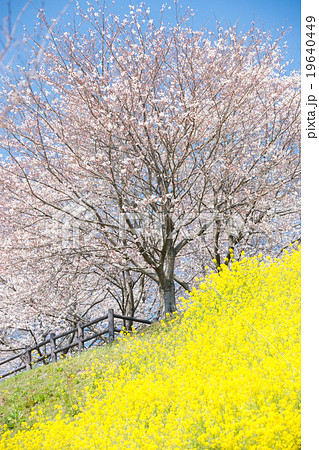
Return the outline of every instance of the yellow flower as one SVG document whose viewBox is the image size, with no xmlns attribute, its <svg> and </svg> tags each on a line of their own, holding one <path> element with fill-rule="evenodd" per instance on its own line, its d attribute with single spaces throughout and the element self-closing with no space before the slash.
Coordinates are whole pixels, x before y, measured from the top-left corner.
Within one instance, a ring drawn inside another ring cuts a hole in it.
<svg viewBox="0 0 319 450">
<path fill-rule="evenodd" d="M 138 333 L 131 339 L 123 339 L 114 349 L 114 357 L 95 359 L 83 374 L 84 387 L 82 396 L 66 387 L 61 390 L 61 402 L 70 405 L 70 393 L 74 403 L 72 407 L 75 417 L 68 416 L 60 405 L 55 405 L 56 413 L 54 420 L 41 410 L 33 412 L 36 423 L 15 433 L 3 426 L 1 430 L 0 450 L 16 449 L 27 450 L 45 449 L 60 450 L 71 448 L 96 449 L 112 449 L 127 448 L 128 441 L 132 450 L 203 448 L 241 449 L 300 448 L 300 251 L 292 250 L 281 259 L 269 260 L 263 266 L 257 258 L 245 258 L 232 264 L 232 269 L 223 264 L 218 274 L 210 273 L 199 287 L 193 289 L 188 299 L 179 299 L 184 314 L 175 316 L 169 321 L 161 321 L 164 327 L 142 339 Z"/>
</svg>

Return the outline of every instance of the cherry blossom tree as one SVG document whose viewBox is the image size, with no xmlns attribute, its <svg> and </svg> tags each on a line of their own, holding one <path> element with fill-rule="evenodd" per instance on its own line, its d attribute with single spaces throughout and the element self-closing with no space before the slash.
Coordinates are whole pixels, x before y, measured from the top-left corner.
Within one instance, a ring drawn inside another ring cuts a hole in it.
<svg viewBox="0 0 319 450">
<path fill-rule="evenodd" d="M 64 276 L 65 293 L 72 284 L 71 278 L 94 293 L 113 292 L 121 288 L 133 314 L 145 295 L 145 282 L 158 287 L 161 318 L 176 311 L 176 286 L 189 290 L 194 276 L 229 260 L 229 249 L 233 248 L 237 258 L 244 249 L 249 255 L 261 252 L 276 253 L 299 236 L 300 118 L 300 74 L 289 72 L 282 43 L 285 33 L 280 31 L 277 38 L 252 24 L 250 31 L 242 32 L 235 26 L 225 29 L 218 23 L 215 31 L 203 29 L 195 32 L 190 25 L 191 9 L 180 15 L 176 0 L 176 23 L 166 24 L 164 7 L 157 25 L 151 18 L 150 11 L 144 4 L 132 8 L 122 19 L 96 1 L 84 12 L 78 7 L 73 21 L 51 32 L 45 47 L 34 41 L 34 62 L 41 50 L 41 64 L 35 73 L 24 67 L 16 75 L 16 82 L 3 81 L 2 95 L 12 109 L 2 120 L 1 146 L 10 154 L 10 160 L 2 163 L 1 182 L 5 191 L 2 251 L 12 255 L 21 265 L 15 276 L 22 284 L 28 270 L 38 299 L 42 287 L 50 285 L 51 274 L 60 266 Z M 54 231 L 56 225 L 64 223 L 62 217 L 75 224 L 77 242 L 67 256 L 63 249 L 64 233 Z M 12 257 L 7 256 L 6 279 L 14 272 Z M 51 25 L 42 14 L 39 26 L 50 29 Z M 50 297 L 58 303 L 60 297 L 51 292 Z M 80 287 L 74 291 L 78 302 Z M 23 251 L 16 242 L 24 242 Z M 40 260 L 44 270 L 37 269 Z"/>
<path fill-rule="evenodd" d="M 21 351 L 22 343 L 36 344 L 46 338 L 49 332 L 74 328 L 79 321 L 87 321 L 93 317 L 104 315 L 110 306 L 125 315 L 133 317 L 138 307 L 140 315 L 152 318 L 154 314 L 150 301 L 152 297 L 152 287 L 143 274 L 134 274 L 127 270 L 121 272 L 100 259 L 98 253 L 98 242 L 94 243 L 94 233 L 86 243 L 85 238 L 76 227 L 76 223 L 69 220 L 59 212 L 52 219 L 48 220 L 53 211 L 44 208 L 42 203 L 29 196 L 27 184 L 10 172 L 15 167 L 10 164 L 2 164 L 1 176 L 3 192 L 0 202 L 2 230 L 0 274 L 0 299 L 1 303 L 0 314 L 1 327 L 0 332 L 0 352 Z M 131 329 L 132 321 L 124 321 L 125 328 Z M 90 251 L 94 251 L 94 265 L 91 264 Z M 148 302 L 145 301 L 145 288 L 148 292 Z M 79 216 L 83 210 L 71 211 Z M 71 334 L 69 343 L 77 337 Z M 102 330 L 94 328 L 95 333 Z"/>
</svg>

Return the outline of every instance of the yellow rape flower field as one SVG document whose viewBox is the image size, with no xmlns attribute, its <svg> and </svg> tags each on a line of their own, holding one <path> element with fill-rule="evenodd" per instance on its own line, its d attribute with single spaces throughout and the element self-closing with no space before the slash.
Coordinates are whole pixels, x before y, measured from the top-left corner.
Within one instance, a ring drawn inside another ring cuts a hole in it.
<svg viewBox="0 0 319 450">
<path fill-rule="evenodd" d="M 211 274 L 194 289 L 188 299 L 180 299 L 179 312 L 172 319 L 160 322 L 161 332 L 143 336 L 139 333 L 130 337 L 124 336 L 112 345 L 113 353 L 102 353 L 81 375 L 86 381 L 84 392 L 78 392 L 73 415 L 67 414 L 59 404 L 55 405 L 56 415 L 50 418 L 39 408 L 32 413 L 32 423 L 27 420 L 17 432 L 1 427 L 0 449 L 148 449 L 259 449 L 300 449 L 300 250 L 290 250 L 281 259 L 245 258 L 238 262 L 233 261 L 231 269 L 222 266 L 219 274 Z M 121 348 L 121 360 L 114 359 Z"/>
</svg>

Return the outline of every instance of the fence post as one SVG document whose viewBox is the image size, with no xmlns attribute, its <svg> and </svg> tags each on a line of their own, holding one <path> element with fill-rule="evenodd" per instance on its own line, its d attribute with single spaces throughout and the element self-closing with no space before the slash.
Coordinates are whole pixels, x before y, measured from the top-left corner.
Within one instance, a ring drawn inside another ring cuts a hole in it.
<svg viewBox="0 0 319 450">
<path fill-rule="evenodd" d="M 78 342 L 78 351 L 81 352 L 83 350 L 84 346 L 83 342 L 84 336 L 84 328 L 82 322 L 80 322 L 77 324 Z"/>
<path fill-rule="evenodd" d="M 112 309 L 108 309 L 108 323 L 109 339 L 110 344 L 114 339 L 114 310 Z"/>
<path fill-rule="evenodd" d="M 30 370 L 32 369 L 31 360 L 32 356 L 31 351 L 29 346 L 27 346 L 26 349 L 26 370 Z"/>
<path fill-rule="evenodd" d="M 52 363 L 53 362 L 57 362 L 57 355 L 55 349 L 56 351 L 56 346 L 55 333 L 50 333 L 49 339 L 50 339 L 51 358 Z"/>
</svg>

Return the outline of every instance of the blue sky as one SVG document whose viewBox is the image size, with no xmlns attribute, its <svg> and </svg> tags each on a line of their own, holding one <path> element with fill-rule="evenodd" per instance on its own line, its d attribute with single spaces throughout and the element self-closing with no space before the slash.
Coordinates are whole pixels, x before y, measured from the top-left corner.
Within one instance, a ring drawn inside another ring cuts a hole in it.
<svg viewBox="0 0 319 450">
<path fill-rule="evenodd" d="M 248 28 L 251 20 L 255 20 L 259 24 L 263 24 L 266 29 L 276 29 L 283 26 L 286 27 L 291 26 L 292 30 L 286 37 L 288 48 L 287 59 L 293 59 L 294 61 L 291 68 L 299 69 L 300 65 L 300 6 L 301 2 L 297 0 L 265 0 L 263 1 L 253 0 L 179 0 L 183 7 L 190 5 L 195 11 L 193 27 L 198 28 L 202 26 L 213 28 L 216 19 L 229 25 L 239 21 L 239 28 L 244 29 Z M 56 17 L 68 2 L 67 0 L 33 0 L 31 4 L 23 15 L 21 22 L 28 28 L 32 29 L 36 19 L 35 12 L 37 8 L 44 6 L 48 16 Z M 115 8 L 120 15 L 128 11 L 130 7 L 127 5 L 140 3 L 140 0 L 115 0 Z M 161 0 L 145 0 L 145 4 L 151 8 L 151 12 L 155 20 L 159 14 L 162 4 L 167 2 Z M 26 2 L 26 0 L 11 0 L 11 7 L 13 20 Z M 0 0 L 0 16 L 1 22 L 8 12 L 8 0 Z M 69 12 L 72 12 L 73 7 L 75 0 L 69 2 Z M 80 5 L 86 5 L 86 0 L 79 0 Z M 23 52 L 23 48 L 21 45 L 18 51 Z M 173 3 L 169 0 L 167 3 Z"/>
</svg>

